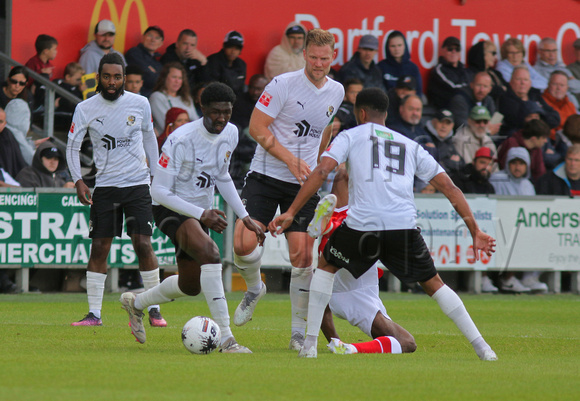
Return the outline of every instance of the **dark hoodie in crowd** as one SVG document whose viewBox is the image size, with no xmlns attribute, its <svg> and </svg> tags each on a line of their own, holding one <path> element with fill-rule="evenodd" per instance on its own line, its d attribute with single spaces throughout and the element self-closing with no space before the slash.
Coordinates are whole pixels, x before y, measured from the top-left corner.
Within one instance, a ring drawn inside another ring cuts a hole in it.
<svg viewBox="0 0 580 401">
<path fill-rule="evenodd" d="M 378 63 L 378 67 L 382 70 L 383 83 L 387 91 L 390 89 L 395 87 L 398 79 L 403 76 L 411 76 L 415 78 L 417 95 L 421 96 L 423 87 L 421 74 L 417 65 L 411 61 L 410 52 L 406 40 L 404 40 L 405 50 L 400 63 L 395 60 L 389 51 L 388 47 L 389 41 L 393 36 L 405 36 L 399 31 L 392 31 L 388 38 L 385 45 L 385 52 L 386 58 Z"/>
<path fill-rule="evenodd" d="M 22 187 L 30 187 L 34 188 L 39 187 L 63 187 L 67 181 L 64 177 L 65 175 L 66 164 L 63 155 L 53 143 L 49 141 L 47 141 L 39 145 L 33 157 L 32 165 L 22 169 L 16 177 L 16 180 L 20 183 Z M 49 172 L 43 164 L 41 158 L 42 156 L 51 157 L 57 156 L 59 159 L 58 167 L 54 173 Z"/>
</svg>

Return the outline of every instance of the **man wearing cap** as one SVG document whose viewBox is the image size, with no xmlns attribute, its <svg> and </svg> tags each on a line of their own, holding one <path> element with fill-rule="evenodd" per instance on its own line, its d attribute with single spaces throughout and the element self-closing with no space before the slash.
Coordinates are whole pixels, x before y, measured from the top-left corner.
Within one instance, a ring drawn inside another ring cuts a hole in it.
<svg viewBox="0 0 580 401">
<path fill-rule="evenodd" d="M 388 90 L 387 94 L 389 99 L 389 105 L 386 124 L 387 126 L 390 124 L 400 120 L 399 108 L 400 108 L 402 99 L 410 95 L 417 95 L 417 86 L 415 78 L 413 76 L 407 75 L 399 77 L 394 87 Z"/>
<path fill-rule="evenodd" d="M 144 32 L 141 43 L 127 51 L 125 57 L 128 64 L 138 66 L 143 72 L 143 85 L 141 89 L 141 94 L 147 97 L 150 95 L 162 69 L 162 65 L 159 59 L 161 55 L 156 52 L 163 44 L 164 38 L 164 32 L 159 26 L 150 26 Z"/>
<path fill-rule="evenodd" d="M 205 70 L 205 81 L 216 81 L 224 83 L 232 88 L 237 96 L 241 96 L 244 90 L 246 75 L 246 63 L 239 57 L 244 45 L 244 39 L 241 33 L 237 31 L 230 31 L 225 36 L 222 49 L 218 52 L 208 56 Z"/>
<path fill-rule="evenodd" d="M 482 147 L 489 147 L 495 155 L 497 152 L 496 146 L 490 136 L 489 123 L 491 116 L 487 108 L 483 106 L 474 106 L 471 110 L 466 124 L 461 126 L 453 137 L 453 144 L 466 163 L 470 163 L 474 160 L 475 152 Z"/>
<path fill-rule="evenodd" d="M 468 86 L 470 81 L 468 72 L 460 61 L 461 42 L 455 37 L 450 36 L 445 39 L 442 45 L 441 55 L 439 58 L 439 63 L 431 70 L 427 93 L 430 102 L 435 108 L 440 109 L 448 106 L 450 100 L 457 90 Z"/>
<path fill-rule="evenodd" d="M 489 181 L 494 162 L 495 155 L 489 147 L 480 147 L 477 151 L 472 162 L 467 164 L 460 170 L 450 175 L 453 181 L 461 191 L 467 194 L 494 194 L 495 192 L 494 188 Z"/>
<path fill-rule="evenodd" d="M 564 63 L 559 59 L 557 42 L 552 38 L 546 37 L 541 40 L 538 45 L 538 58 L 534 67 L 536 71 L 547 79 L 550 79 L 551 75 L 554 71 L 560 71 L 566 75 L 570 79 L 569 86 L 569 91 L 573 94 L 580 94 L 580 80 L 575 79 L 574 76 Z"/>
<path fill-rule="evenodd" d="M 364 88 L 376 87 L 386 92 L 382 78 L 382 72 L 375 63 L 374 58 L 378 51 L 378 39 L 372 35 L 363 35 L 359 42 L 357 51 L 348 62 L 343 65 L 339 71 L 338 76 L 338 80 L 344 84 L 348 78 L 356 78 L 361 80 Z"/>
<path fill-rule="evenodd" d="M 203 82 L 204 69 L 208 59 L 197 49 L 198 41 L 197 33 L 190 29 L 184 29 L 179 34 L 176 42 L 168 46 L 160 61 L 164 65 L 171 62 L 178 62 L 182 63 L 186 71 L 192 95 L 194 94 L 194 89 L 199 83 Z"/>
<path fill-rule="evenodd" d="M 126 66 L 126 62 L 122 54 L 113 49 L 113 45 L 115 40 L 116 28 L 112 21 L 104 19 L 98 22 L 98 23 L 95 27 L 94 33 L 95 39 L 83 47 L 80 51 L 81 55 L 79 61 L 86 74 L 96 73 L 101 59 L 105 54 L 112 53 L 117 53 L 122 57 Z"/>
<path fill-rule="evenodd" d="M 35 153 L 31 165 L 21 170 L 15 178 L 20 183 L 22 187 L 30 187 L 34 188 L 39 187 L 58 187 L 75 188 L 70 176 L 61 174 L 66 170 L 66 164 L 63 156 L 60 150 L 51 141 L 47 141 L 40 144 Z"/>
<path fill-rule="evenodd" d="M 460 127 L 467 123 L 468 118 L 471 111 L 475 106 L 484 106 L 492 116 L 496 109 L 495 102 L 489 95 L 492 89 L 492 78 L 487 72 L 483 71 L 477 73 L 469 85 L 457 91 L 450 100 L 448 108 L 454 115 L 456 127 Z M 500 124 L 494 124 L 494 127 L 488 127 L 493 136 L 499 131 Z"/>
<path fill-rule="evenodd" d="M 282 36 L 281 43 L 273 48 L 267 56 L 264 68 L 264 75 L 270 80 L 281 74 L 298 70 L 304 67 L 305 63 L 302 51 L 304 47 L 306 28 L 301 24 L 297 22 L 291 22 L 286 28 Z"/>
</svg>

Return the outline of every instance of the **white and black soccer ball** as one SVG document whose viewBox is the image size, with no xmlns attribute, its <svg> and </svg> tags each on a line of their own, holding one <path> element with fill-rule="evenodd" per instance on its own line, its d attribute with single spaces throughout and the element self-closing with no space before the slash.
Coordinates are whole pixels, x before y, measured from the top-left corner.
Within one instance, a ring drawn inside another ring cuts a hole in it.
<svg viewBox="0 0 580 401">
<path fill-rule="evenodd" d="M 217 348 L 219 347 L 221 340 L 221 331 L 217 323 L 208 317 L 202 316 L 196 316 L 189 320 L 184 326 L 182 332 L 182 340 L 184 345 L 191 353 L 198 354 L 209 354 Z"/>
</svg>

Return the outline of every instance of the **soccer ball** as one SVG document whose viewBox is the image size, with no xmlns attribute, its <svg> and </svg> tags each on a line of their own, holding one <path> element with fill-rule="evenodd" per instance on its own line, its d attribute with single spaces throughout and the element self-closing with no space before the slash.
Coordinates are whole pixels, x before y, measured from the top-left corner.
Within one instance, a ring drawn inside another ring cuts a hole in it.
<svg viewBox="0 0 580 401">
<path fill-rule="evenodd" d="M 221 337 L 221 330 L 215 321 L 208 317 L 200 316 L 196 316 L 188 321 L 184 326 L 182 332 L 182 340 L 184 345 L 191 353 L 198 354 L 208 354 L 215 350 L 220 345 Z"/>
</svg>

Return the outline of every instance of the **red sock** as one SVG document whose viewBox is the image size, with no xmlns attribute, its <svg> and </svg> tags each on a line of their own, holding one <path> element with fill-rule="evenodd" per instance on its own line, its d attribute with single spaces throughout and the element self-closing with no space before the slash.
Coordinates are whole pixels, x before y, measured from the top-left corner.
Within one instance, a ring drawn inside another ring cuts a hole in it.
<svg viewBox="0 0 580 401">
<path fill-rule="evenodd" d="M 356 348 L 359 353 L 392 353 L 391 344 L 391 338 L 386 336 L 382 336 L 377 338 L 372 341 L 361 343 L 353 343 L 352 345 Z"/>
</svg>

